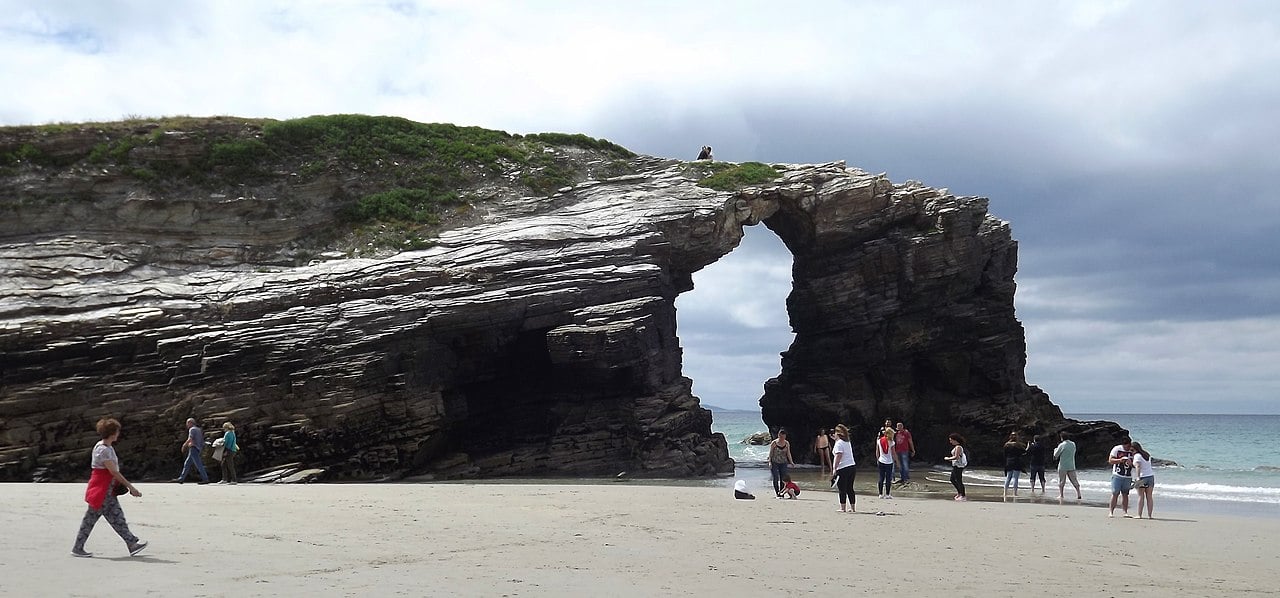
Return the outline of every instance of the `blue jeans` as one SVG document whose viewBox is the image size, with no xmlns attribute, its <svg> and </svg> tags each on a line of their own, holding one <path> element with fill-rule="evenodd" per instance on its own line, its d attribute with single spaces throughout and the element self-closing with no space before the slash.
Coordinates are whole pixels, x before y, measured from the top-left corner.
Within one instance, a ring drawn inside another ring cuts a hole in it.
<svg viewBox="0 0 1280 598">
<path fill-rule="evenodd" d="M 209 478 L 201 457 L 201 447 L 189 447 L 188 454 L 181 473 L 178 480 L 185 480 L 193 464 L 196 470 L 204 482 L 208 482 Z"/>
<path fill-rule="evenodd" d="M 775 494 L 781 494 L 784 482 L 783 479 L 788 473 L 788 463 L 772 463 L 771 466 L 772 481 L 774 486 Z"/>
<path fill-rule="evenodd" d="M 1019 488 L 1020 470 L 1015 469 L 1013 470 L 1007 470 L 1005 473 L 1006 477 L 1004 487 L 1007 490 L 1011 485 L 1016 492 Z"/>
<path fill-rule="evenodd" d="M 897 462 L 897 466 L 899 473 L 900 482 L 906 482 L 910 480 L 909 465 L 909 452 L 896 452 Z"/>
</svg>

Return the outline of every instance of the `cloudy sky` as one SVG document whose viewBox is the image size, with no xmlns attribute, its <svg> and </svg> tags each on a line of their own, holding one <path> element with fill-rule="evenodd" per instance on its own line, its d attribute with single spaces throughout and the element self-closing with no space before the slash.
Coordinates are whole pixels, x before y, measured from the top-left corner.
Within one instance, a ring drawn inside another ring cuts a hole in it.
<svg viewBox="0 0 1280 598">
<path fill-rule="evenodd" d="M 714 145 L 718 159 L 821 163 L 838 159 L 899 181 L 914 179 L 961 194 L 989 196 L 993 213 L 1011 222 L 1020 246 L 1018 312 L 1028 331 L 1028 380 L 1046 389 L 1067 413 L 1280 413 L 1280 147 L 1280 2 L 1260 1 L 866 2 L 641 2 L 327 1 L 107 2 L 0 0 L 0 125 L 183 114 L 285 118 L 328 113 L 384 114 L 518 132 L 565 131 L 604 137 L 642 153 L 692 159 L 702 144 Z M 788 252 L 762 228 L 751 232 L 742 248 L 697 275 L 697 288 L 678 302 L 688 373 L 705 403 L 751 409 L 790 341 L 783 301 L 790 283 Z"/>
</svg>

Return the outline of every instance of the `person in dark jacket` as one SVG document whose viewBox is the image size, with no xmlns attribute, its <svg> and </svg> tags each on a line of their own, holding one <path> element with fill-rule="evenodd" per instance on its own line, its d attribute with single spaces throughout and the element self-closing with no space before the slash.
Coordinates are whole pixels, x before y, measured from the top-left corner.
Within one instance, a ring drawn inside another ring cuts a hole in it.
<svg viewBox="0 0 1280 598">
<path fill-rule="evenodd" d="M 1042 494 L 1046 491 L 1045 483 L 1045 470 L 1048 453 L 1048 447 L 1042 442 L 1040 435 L 1035 435 L 1026 449 L 1026 456 L 1028 460 L 1028 472 L 1031 485 L 1031 490 L 1034 494 L 1037 476 L 1040 482 Z"/>
<path fill-rule="evenodd" d="M 1012 485 L 1014 497 L 1018 495 L 1020 476 L 1022 469 L 1022 458 L 1025 452 L 1025 447 L 1020 443 L 1017 432 L 1011 432 L 1003 448 L 1005 460 L 1005 479 L 1003 497 L 1007 499 L 1009 489 Z"/>
</svg>

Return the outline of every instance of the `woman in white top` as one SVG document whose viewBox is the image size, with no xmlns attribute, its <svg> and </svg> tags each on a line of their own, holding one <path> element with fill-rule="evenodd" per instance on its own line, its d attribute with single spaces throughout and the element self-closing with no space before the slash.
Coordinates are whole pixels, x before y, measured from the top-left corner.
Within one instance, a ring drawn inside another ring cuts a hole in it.
<svg viewBox="0 0 1280 598">
<path fill-rule="evenodd" d="M 957 501 L 967 501 L 963 479 L 963 473 L 968 463 L 965 445 L 966 443 L 965 439 L 959 433 L 951 433 L 949 436 L 949 441 L 953 448 L 950 455 L 944 458 L 952 463 L 953 468 L 951 473 L 950 480 L 957 492 L 954 498 Z"/>
<path fill-rule="evenodd" d="M 1153 503 L 1154 473 L 1150 455 L 1138 442 L 1134 441 L 1132 445 L 1134 453 L 1133 458 L 1134 469 L 1139 479 L 1135 485 L 1138 495 L 1138 518 L 1141 519 L 1144 503 L 1147 510 L 1147 519 L 1152 518 Z"/>
<path fill-rule="evenodd" d="M 875 445 L 879 477 L 877 486 L 880 499 L 892 499 L 891 490 L 894 466 L 895 445 L 890 429 L 886 428 L 879 432 Z"/>
<path fill-rule="evenodd" d="M 118 440 L 121 426 L 115 418 L 104 418 L 97 422 L 96 429 L 101 438 L 92 451 L 91 460 L 91 474 L 85 497 L 88 507 L 84 516 L 71 552 L 75 557 L 92 557 L 85 549 L 85 544 L 97 520 L 104 517 L 125 543 L 131 557 L 137 555 L 149 544 L 132 534 L 116 496 L 117 488 L 136 497 L 141 497 L 142 493 L 122 475 L 113 445 Z"/>
<path fill-rule="evenodd" d="M 853 490 L 854 477 L 856 473 L 855 462 L 849 438 L 848 428 L 842 424 L 838 424 L 835 429 L 836 439 L 833 449 L 833 466 L 835 473 L 841 512 L 846 512 L 846 501 L 848 505 L 848 512 L 854 512 L 856 500 Z"/>
</svg>

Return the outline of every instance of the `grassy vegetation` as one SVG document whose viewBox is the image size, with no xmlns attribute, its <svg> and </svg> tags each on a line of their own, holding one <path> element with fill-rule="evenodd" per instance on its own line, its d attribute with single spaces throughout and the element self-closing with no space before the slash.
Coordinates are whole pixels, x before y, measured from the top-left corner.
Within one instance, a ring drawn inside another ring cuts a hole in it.
<svg viewBox="0 0 1280 598">
<path fill-rule="evenodd" d="M 628 158 L 635 157 L 634 153 L 623 147 L 607 140 L 594 138 L 581 134 L 549 133 L 539 133 L 525 136 L 526 139 L 537 141 L 555 146 L 570 146 L 588 149 L 592 149 L 609 152 L 621 157 Z"/>
<path fill-rule="evenodd" d="M 350 219 L 356 222 L 380 221 L 387 222 L 402 222 L 426 224 L 438 224 L 442 207 L 457 205 L 461 203 L 456 192 L 421 189 L 396 188 L 386 191 L 367 195 L 359 199 L 349 212 Z"/>
<path fill-rule="evenodd" d="M 697 185 L 723 191 L 732 191 L 746 186 L 768 182 L 778 178 L 782 174 L 771 166 L 757 162 L 746 162 L 728 167 L 714 167 L 717 172 L 699 181 Z"/>
<path fill-rule="evenodd" d="M 138 180 L 158 194 L 202 192 L 250 194 L 260 185 L 289 186 L 311 183 L 324 176 L 333 177 L 317 189 L 337 184 L 337 197 L 347 198 L 336 217 L 333 235 L 352 235 L 363 246 L 403 249 L 427 247 L 438 228 L 466 210 L 471 191 L 521 185 L 534 194 L 548 196 L 583 179 L 588 169 L 597 177 L 629 173 L 634 153 L 612 142 L 580 134 L 544 133 L 521 136 L 484 128 L 414 122 L 403 118 L 345 114 L 310 117 L 281 121 L 227 117 L 198 118 L 185 116 L 151 118 L 133 117 L 110 123 L 58 123 L 35 126 L 0 127 L 0 175 L 9 176 L 31 167 L 80 165 L 104 176 L 114 173 Z M 588 150 L 591 154 L 547 150 L 570 147 Z M 271 178 L 283 172 L 287 178 Z"/>
</svg>

